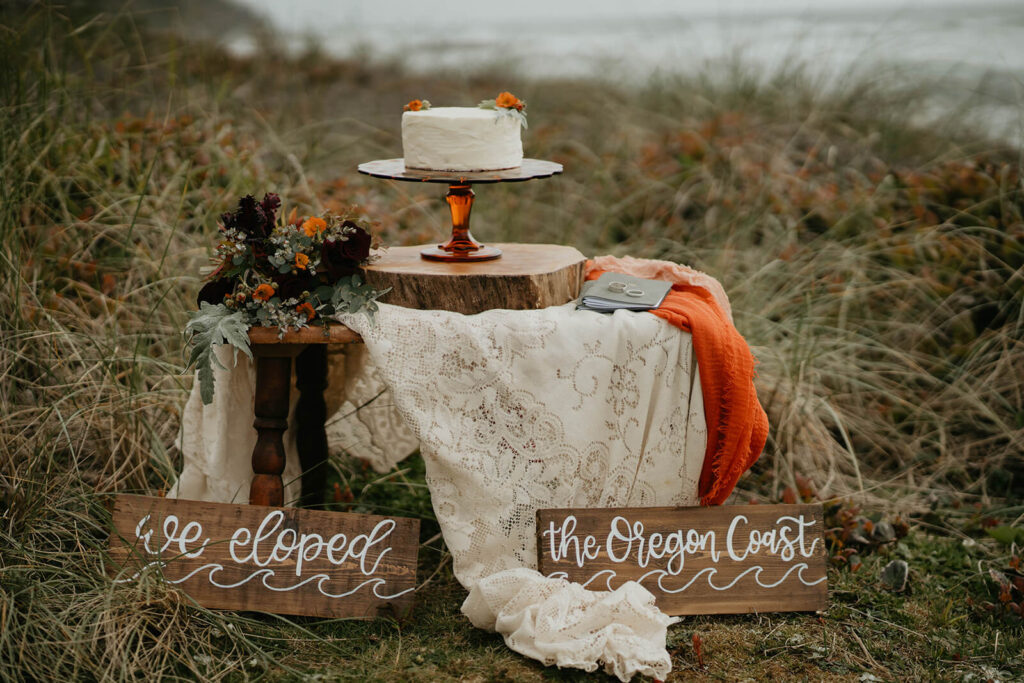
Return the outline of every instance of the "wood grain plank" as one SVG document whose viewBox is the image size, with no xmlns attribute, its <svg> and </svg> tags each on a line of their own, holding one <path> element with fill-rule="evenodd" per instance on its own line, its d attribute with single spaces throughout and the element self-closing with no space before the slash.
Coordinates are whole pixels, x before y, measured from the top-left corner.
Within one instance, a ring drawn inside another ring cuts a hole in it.
<svg viewBox="0 0 1024 683">
<path fill-rule="evenodd" d="M 545 576 L 560 576 L 598 590 L 612 590 L 629 580 L 638 581 L 655 595 L 658 606 L 669 615 L 717 614 L 792 611 L 820 611 L 827 607 L 827 578 L 822 505 L 754 505 L 680 508 L 635 508 L 538 510 L 537 515 L 538 567 Z"/>
<path fill-rule="evenodd" d="M 110 538 L 111 571 L 116 582 L 134 582 L 142 572 L 154 572 L 195 599 L 200 604 L 210 608 L 259 611 L 294 615 L 367 618 L 408 613 L 416 584 L 419 526 L 417 519 L 245 505 L 235 505 L 124 495 L 115 498 L 112 513 L 114 528 Z"/>
<path fill-rule="evenodd" d="M 249 339 L 251 344 L 258 345 L 302 344 L 332 344 L 359 343 L 362 339 L 360 335 L 346 326 L 339 323 L 329 323 L 326 329 L 318 325 L 285 332 L 283 336 L 279 336 L 279 329 L 275 327 L 252 327 L 249 331 Z"/>
</svg>

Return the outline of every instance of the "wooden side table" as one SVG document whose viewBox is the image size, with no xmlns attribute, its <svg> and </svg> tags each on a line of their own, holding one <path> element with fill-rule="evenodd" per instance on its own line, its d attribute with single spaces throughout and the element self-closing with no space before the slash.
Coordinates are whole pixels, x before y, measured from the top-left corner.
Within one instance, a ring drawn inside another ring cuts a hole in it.
<svg viewBox="0 0 1024 683">
<path fill-rule="evenodd" d="M 286 458 L 282 434 L 287 430 L 293 362 L 299 396 L 297 410 L 297 445 L 302 471 L 302 505 L 317 505 L 323 503 L 323 465 L 327 460 L 326 405 L 323 393 L 327 386 L 327 345 L 362 342 L 358 334 L 341 324 L 333 323 L 325 328 L 313 327 L 287 332 L 280 338 L 276 328 L 252 328 L 248 334 L 256 361 L 255 418 L 257 441 L 252 454 L 253 477 L 249 497 L 250 504 L 280 506 L 284 504 L 283 474 Z M 503 253 L 502 259 L 471 263 L 445 263 L 421 259 L 422 246 L 392 248 L 377 262 L 363 269 L 366 281 L 379 288 L 392 288 L 382 302 L 417 309 L 436 309 L 472 314 L 496 308 L 526 310 L 563 304 L 579 296 L 585 258 L 575 248 L 555 245 L 497 244 Z"/>
</svg>

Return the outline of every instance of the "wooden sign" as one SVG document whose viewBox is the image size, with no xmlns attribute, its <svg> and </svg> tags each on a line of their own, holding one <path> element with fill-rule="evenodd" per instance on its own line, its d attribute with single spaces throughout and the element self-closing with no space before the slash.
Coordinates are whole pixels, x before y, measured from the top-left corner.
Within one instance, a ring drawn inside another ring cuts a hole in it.
<svg viewBox="0 0 1024 683">
<path fill-rule="evenodd" d="M 593 590 L 613 590 L 629 580 L 637 581 L 655 595 L 658 607 L 669 615 L 714 614 L 825 610 L 827 602 L 826 565 L 822 505 L 750 505 L 676 508 L 550 509 L 537 511 L 538 567 L 543 575 L 573 580 Z"/>
<path fill-rule="evenodd" d="M 222 504 L 127 495 L 116 496 L 112 511 L 114 530 L 110 538 L 110 553 L 115 562 L 114 581 L 120 583 L 138 581 L 145 574 L 154 573 L 164 582 L 177 586 L 205 607 L 325 617 L 370 617 L 405 613 L 411 606 L 416 580 L 419 520 L 403 518 L 248 505 Z"/>
</svg>

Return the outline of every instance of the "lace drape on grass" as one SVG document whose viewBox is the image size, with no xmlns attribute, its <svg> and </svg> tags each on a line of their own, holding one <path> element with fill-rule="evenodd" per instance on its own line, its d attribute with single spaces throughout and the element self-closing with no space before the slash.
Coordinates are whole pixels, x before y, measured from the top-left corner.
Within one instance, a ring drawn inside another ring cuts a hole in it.
<svg viewBox="0 0 1024 683">
<path fill-rule="evenodd" d="M 536 311 L 491 311 L 469 317 L 444 311 L 414 311 L 383 305 L 372 323 L 364 316 L 340 316 L 340 320 L 359 332 L 404 421 L 420 440 L 433 506 L 452 556 L 455 576 L 471 593 L 462 609 L 476 625 L 497 630 L 512 649 L 546 663 L 594 670 L 599 662 L 624 681 L 637 672 L 664 678 L 671 666 L 663 644 L 669 619 L 658 611 L 649 592 L 635 583 L 611 593 L 590 592 L 565 581 L 543 578 L 536 570 L 535 514 L 540 508 L 695 505 L 707 438 L 700 383 L 689 335 L 653 316 L 622 311 L 609 315 L 575 310 L 570 304 Z"/>
</svg>

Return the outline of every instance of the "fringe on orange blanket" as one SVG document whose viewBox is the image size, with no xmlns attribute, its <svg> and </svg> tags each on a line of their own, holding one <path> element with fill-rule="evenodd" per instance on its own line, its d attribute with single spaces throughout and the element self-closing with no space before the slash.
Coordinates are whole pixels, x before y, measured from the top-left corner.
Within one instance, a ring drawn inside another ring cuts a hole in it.
<svg viewBox="0 0 1024 683">
<path fill-rule="evenodd" d="M 660 307 L 649 312 L 692 334 L 693 345 L 699 369 L 705 414 L 708 427 L 708 441 L 697 491 L 702 505 L 719 505 L 729 497 L 739 478 L 758 458 L 766 442 L 768 431 L 768 419 L 758 400 L 753 381 L 755 361 L 749 347 L 732 323 L 725 295 L 717 281 L 691 269 L 666 262 L 605 256 L 587 262 L 586 279 L 595 279 L 608 270 L 650 279 L 671 280 L 674 286 Z"/>
</svg>

